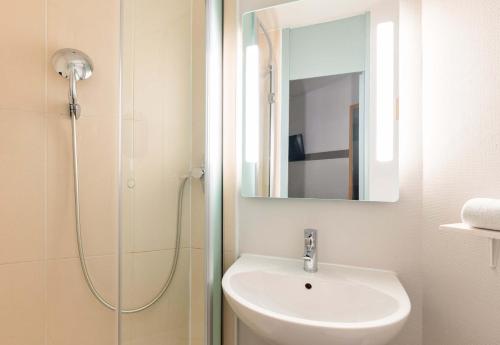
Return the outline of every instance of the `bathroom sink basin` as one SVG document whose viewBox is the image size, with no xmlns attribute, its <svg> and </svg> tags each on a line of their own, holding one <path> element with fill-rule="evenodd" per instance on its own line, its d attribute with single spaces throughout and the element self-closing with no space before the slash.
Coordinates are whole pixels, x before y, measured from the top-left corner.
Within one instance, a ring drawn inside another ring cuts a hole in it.
<svg viewBox="0 0 500 345">
<path fill-rule="evenodd" d="M 411 306 L 409 298 L 394 272 L 346 266 L 320 263 L 318 273 L 308 273 L 303 270 L 303 262 L 299 260 L 245 254 L 241 256 L 224 275 L 222 285 L 227 300 L 239 319 L 255 332 L 272 343 L 283 345 L 386 345 L 402 328 L 410 312 Z"/>
</svg>

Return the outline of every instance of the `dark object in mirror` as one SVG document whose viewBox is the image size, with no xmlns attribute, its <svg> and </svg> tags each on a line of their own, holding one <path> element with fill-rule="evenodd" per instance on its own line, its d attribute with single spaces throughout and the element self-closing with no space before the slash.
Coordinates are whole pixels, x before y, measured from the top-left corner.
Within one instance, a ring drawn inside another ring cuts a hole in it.
<svg viewBox="0 0 500 345">
<path fill-rule="evenodd" d="M 298 135 L 293 135 L 289 136 L 289 160 L 290 162 L 299 161 L 304 161 L 305 159 L 305 155 L 303 138 L 302 134 L 296 134 Z"/>
</svg>

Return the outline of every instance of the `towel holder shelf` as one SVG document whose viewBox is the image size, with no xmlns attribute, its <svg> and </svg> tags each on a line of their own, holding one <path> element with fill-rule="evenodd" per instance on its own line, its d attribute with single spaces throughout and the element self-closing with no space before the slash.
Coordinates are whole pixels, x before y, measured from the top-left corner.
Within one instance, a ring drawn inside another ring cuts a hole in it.
<svg viewBox="0 0 500 345">
<path fill-rule="evenodd" d="M 455 224 L 451 224 L 441 225 L 439 228 L 442 230 L 451 231 L 455 232 L 489 239 L 490 262 L 489 265 L 492 268 L 496 268 L 497 264 L 497 251 L 500 245 L 500 231 L 496 231 L 484 229 L 476 228 L 470 226 L 464 223 L 457 223 Z"/>
</svg>

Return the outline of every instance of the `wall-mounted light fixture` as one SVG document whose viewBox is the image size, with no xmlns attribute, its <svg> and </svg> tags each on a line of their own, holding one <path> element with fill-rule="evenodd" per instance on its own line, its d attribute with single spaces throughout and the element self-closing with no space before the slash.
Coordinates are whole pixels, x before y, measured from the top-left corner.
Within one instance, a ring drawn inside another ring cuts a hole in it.
<svg viewBox="0 0 500 345">
<path fill-rule="evenodd" d="M 246 46 L 245 65 L 245 161 L 249 163 L 257 163 L 259 154 L 260 133 L 259 129 L 260 117 L 259 113 L 260 107 L 259 82 L 259 48 L 257 44 Z"/>
<path fill-rule="evenodd" d="M 395 109 L 394 88 L 394 23 L 391 21 L 381 23 L 377 25 L 376 47 L 376 153 L 377 161 L 382 162 L 388 162 L 393 160 L 394 156 L 394 113 Z"/>
</svg>

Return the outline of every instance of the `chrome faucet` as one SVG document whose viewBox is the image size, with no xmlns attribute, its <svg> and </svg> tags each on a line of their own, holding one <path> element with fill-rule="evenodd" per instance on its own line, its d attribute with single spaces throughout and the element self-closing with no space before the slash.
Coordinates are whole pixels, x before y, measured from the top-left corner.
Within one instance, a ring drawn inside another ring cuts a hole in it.
<svg viewBox="0 0 500 345">
<path fill-rule="evenodd" d="M 317 230 L 313 229 L 304 229 L 304 257 L 303 255 L 304 262 L 304 270 L 307 272 L 313 273 L 318 271 L 317 262 Z"/>
</svg>

